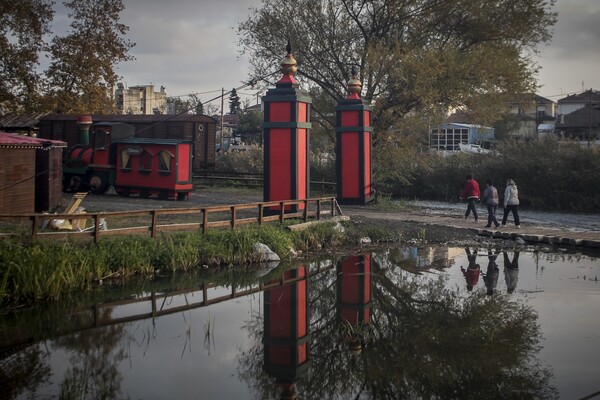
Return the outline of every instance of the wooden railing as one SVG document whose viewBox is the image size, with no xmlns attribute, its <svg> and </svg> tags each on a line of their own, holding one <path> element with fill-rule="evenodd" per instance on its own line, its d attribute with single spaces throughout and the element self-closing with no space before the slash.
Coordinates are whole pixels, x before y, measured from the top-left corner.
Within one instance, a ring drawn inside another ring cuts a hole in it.
<svg viewBox="0 0 600 400">
<path fill-rule="evenodd" d="M 342 214 L 340 207 L 334 197 L 264 202 L 218 206 L 143 210 L 73 214 L 28 214 L 10 215 L 0 214 L 0 221 L 7 221 L 16 225 L 19 221 L 30 220 L 29 235 L 33 238 L 92 237 L 95 243 L 103 236 L 119 235 L 144 234 L 149 233 L 152 238 L 157 238 L 159 233 L 165 231 L 174 231 L 197 230 L 204 233 L 210 228 L 227 227 L 233 230 L 238 226 L 255 223 L 261 225 L 268 222 L 275 221 L 282 223 L 287 219 L 300 219 L 307 221 L 311 218 L 320 219 L 322 215 L 336 216 Z M 75 225 L 77 220 L 91 220 L 91 227 L 81 230 L 55 231 L 41 228 L 51 221 L 60 219 L 68 220 Z M 111 221 L 120 218 L 135 218 L 137 224 L 147 219 L 148 224 L 137 226 L 128 226 L 109 229 Z M 161 223 L 160 217 L 186 216 L 185 220 L 177 223 Z M 0 237 L 13 236 L 21 236 L 25 233 L 16 231 L 0 233 Z"/>
</svg>

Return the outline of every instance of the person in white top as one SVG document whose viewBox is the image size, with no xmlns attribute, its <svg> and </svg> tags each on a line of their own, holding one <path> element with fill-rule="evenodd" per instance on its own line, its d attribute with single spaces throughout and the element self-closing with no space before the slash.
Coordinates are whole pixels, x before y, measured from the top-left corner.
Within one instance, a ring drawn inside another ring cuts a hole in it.
<svg viewBox="0 0 600 400">
<path fill-rule="evenodd" d="M 516 228 L 520 228 L 520 221 L 518 211 L 519 202 L 517 185 L 515 183 L 512 179 L 508 179 L 506 188 L 504 194 L 504 213 L 502 221 L 502 226 L 503 228 L 506 224 L 509 212 L 512 212 Z"/>
</svg>

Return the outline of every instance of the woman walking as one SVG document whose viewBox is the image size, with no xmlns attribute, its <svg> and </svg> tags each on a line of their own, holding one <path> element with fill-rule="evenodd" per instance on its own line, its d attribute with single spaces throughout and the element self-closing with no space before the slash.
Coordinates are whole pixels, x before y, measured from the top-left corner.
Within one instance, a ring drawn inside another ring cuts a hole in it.
<svg viewBox="0 0 600 400">
<path fill-rule="evenodd" d="M 495 216 L 498 204 L 498 194 L 497 190 L 493 185 L 492 179 L 487 179 L 486 182 L 487 187 L 484 191 L 482 198 L 482 202 L 486 203 L 488 214 L 488 220 L 486 228 L 490 228 L 492 223 L 494 223 L 496 229 L 500 225 Z"/>
<path fill-rule="evenodd" d="M 502 221 L 502 227 L 505 227 L 507 220 L 509 212 L 512 212 L 516 229 L 517 228 L 520 228 L 520 221 L 518 211 L 519 200 L 518 195 L 518 191 L 517 187 L 515 183 L 512 179 L 508 179 L 506 188 L 504 194 L 504 213 Z"/>
</svg>

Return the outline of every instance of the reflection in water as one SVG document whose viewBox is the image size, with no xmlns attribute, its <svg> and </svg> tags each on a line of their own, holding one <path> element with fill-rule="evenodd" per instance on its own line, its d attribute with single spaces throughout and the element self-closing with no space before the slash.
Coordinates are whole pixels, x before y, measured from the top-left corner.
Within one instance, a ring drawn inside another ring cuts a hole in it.
<svg viewBox="0 0 600 400">
<path fill-rule="evenodd" d="M 293 398 L 319 399 L 324 398 L 493 398 L 556 398 L 558 393 L 550 383 L 552 372 L 535 361 L 539 347 L 540 333 L 535 312 L 505 295 L 489 297 L 480 291 L 462 297 L 447 288 L 444 276 L 436 280 L 408 277 L 404 271 L 405 266 L 394 268 L 386 254 L 366 254 L 342 259 L 338 264 L 335 280 L 335 300 L 331 296 L 328 280 L 319 279 L 319 284 L 309 286 L 309 300 L 311 304 L 310 333 L 312 337 L 310 356 L 312 366 L 302 378 L 298 375 Z M 261 398 L 269 398 L 273 383 L 242 372 L 241 377 L 252 380 Z M 241 364 L 248 367 L 262 360 L 249 358 L 258 351 L 245 352 Z M 489 275 L 494 275 L 495 255 L 491 253 Z M 337 303 L 335 317 L 331 306 L 324 299 Z M 372 260 L 382 260 L 385 270 Z M 340 322 L 352 329 L 338 329 Z M 270 332 L 264 327 L 265 343 Z"/>
<path fill-rule="evenodd" d="M 407 398 L 529 398 L 544 399 L 557 397 L 549 369 L 538 361 L 541 334 L 537 313 L 513 295 L 498 290 L 498 251 L 491 249 L 467 249 L 464 276 L 454 258 L 460 263 L 465 259 L 465 249 L 419 248 L 413 246 L 344 257 L 323 268 L 315 262 L 291 269 L 277 268 L 263 276 L 229 277 L 214 276 L 211 280 L 221 282 L 212 295 L 211 286 L 199 286 L 196 280 L 188 289 L 195 301 L 172 304 L 177 313 L 182 309 L 190 310 L 189 331 L 202 330 L 202 324 L 193 316 L 194 308 L 215 306 L 218 301 L 240 309 L 235 296 L 258 302 L 264 298 L 259 312 L 232 314 L 242 322 L 245 342 L 226 343 L 226 350 L 215 347 L 209 358 L 195 358 L 202 346 L 189 346 L 183 361 L 180 346 L 171 356 L 168 345 L 163 353 L 149 347 L 165 346 L 159 332 L 136 355 L 128 346 L 134 335 L 132 326 L 119 322 L 99 328 L 80 329 L 75 324 L 66 335 L 66 316 L 53 323 L 62 327 L 59 338 L 51 340 L 41 332 L 46 320 L 7 323 L 7 319 L 0 320 L 0 344 L 14 332 L 31 339 L 24 347 L 0 353 L 0 380 L 9 397 L 116 398 L 148 398 L 135 392 L 135 384 L 160 385 L 146 380 L 128 380 L 133 371 L 124 360 L 134 361 L 142 377 L 167 364 L 183 375 L 194 360 L 196 367 L 217 364 L 225 351 L 235 364 L 227 364 L 218 374 L 230 376 L 237 367 L 236 378 L 249 398 L 319 399 L 376 398 L 388 399 Z M 71 313 L 85 326 L 121 316 L 124 311 L 98 305 L 96 314 L 77 312 Z M 137 296 L 152 303 L 144 309 L 137 303 L 132 306 L 144 317 L 155 316 L 147 324 L 160 324 L 163 300 L 156 302 L 157 292 Z M 503 253 L 507 292 L 514 290 L 519 269 L 519 251 Z M 469 269 L 479 269 L 477 257 L 488 262 L 484 272 L 480 270 L 486 290 L 463 291 Z M 194 367 L 192 390 L 182 393 L 173 385 L 173 398 L 190 398 L 202 394 L 202 386 L 219 386 L 215 381 L 207 383 Z M 51 371 L 48 359 L 53 351 L 68 354 L 65 371 Z M 535 274 L 541 274 L 546 260 L 544 254 L 535 254 Z M 527 259 L 523 254 L 520 289 L 527 284 Z M 40 325 L 35 333 L 25 333 L 26 325 Z M 223 335 L 218 326 L 214 336 L 221 345 Z M 151 359 L 151 352 L 160 354 L 159 358 Z M 50 384 L 61 388 L 53 393 Z M 199 340 L 191 333 L 188 340 Z M 40 340 L 49 347 L 44 351 Z M 261 286 L 267 288 L 260 297 Z"/>
<path fill-rule="evenodd" d="M 496 261 L 499 254 L 491 249 L 488 252 L 488 265 L 485 274 L 483 274 L 483 278 L 486 288 L 486 295 L 492 295 L 495 293 L 498 281 L 499 273 L 499 269 Z"/>
<path fill-rule="evenodd" d="M 266 290 L 264 294 L 264 369 L 269 375 L 274 377 L 281 390 L 280 399 L 296 399 L 295 381 L 305 374 L 310 365 L 309 354 L 308 311 L 308 286 L 306 278 L 307 273 L 305 265 L 295 269 L 284 272 L 284 279 L 301 278 L 294 283 L 281 287 Z"/>
<path fill-rule="evenodd" d="M 476 264 L 477 254 L 477 249 L 473 250 L 469 248 L 465 249 L 467 255 L 468 263 L 467 269 L 461 266 L 461 270 L 465 278 L 467 286 L 467 291 L 472 291 L 477 284 L 479 279 L 480 273 L 480 265 Z"/>
<path fill-rule="evenodd" d="M 519 262 L 518 264 L 519 256 L 519 251 L 515 251 L 511 262 L 508 255 L 506 251 L 503 252 L 504 264 L 504 275 L 508 293 L 511 293 L 515 291 L 517 285 L 519 269 Z"/>
</svg>

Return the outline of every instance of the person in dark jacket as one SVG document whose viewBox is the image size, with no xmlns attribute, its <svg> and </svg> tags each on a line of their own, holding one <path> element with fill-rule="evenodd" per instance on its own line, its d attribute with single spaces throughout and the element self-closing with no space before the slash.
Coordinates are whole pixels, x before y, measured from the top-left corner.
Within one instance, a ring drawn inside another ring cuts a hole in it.
<svg viewBox="0 0 600 400">
<path fill-rule="evenodd" d="M 462 199 L 466 199 L 468 203 L 466 212 L 464 218 L 467 219 L 471 211 L 472 212 L 476 223 L 478 219 L 477 211 L 475 205 L 475 201 L 479 201 L 480 195 L 480 190 L 478 182 L 470 175 L 466 175 L 466 184 L 463 190 L 461 197 Z"/>
<path fill-rule="evenodd" d="M 493 185 L 492 179 L 487 179 L 486 182 L 486 189 L 485 189 L 481 199 L 482 203 L 486 204 L 488 212 L 488 220 L 486 228 L 490 228 L 493 222 L 497 229 L 501 224 L 497 221 L 495 214 L 499 203 L 498 191 Z"/>
</svg>

